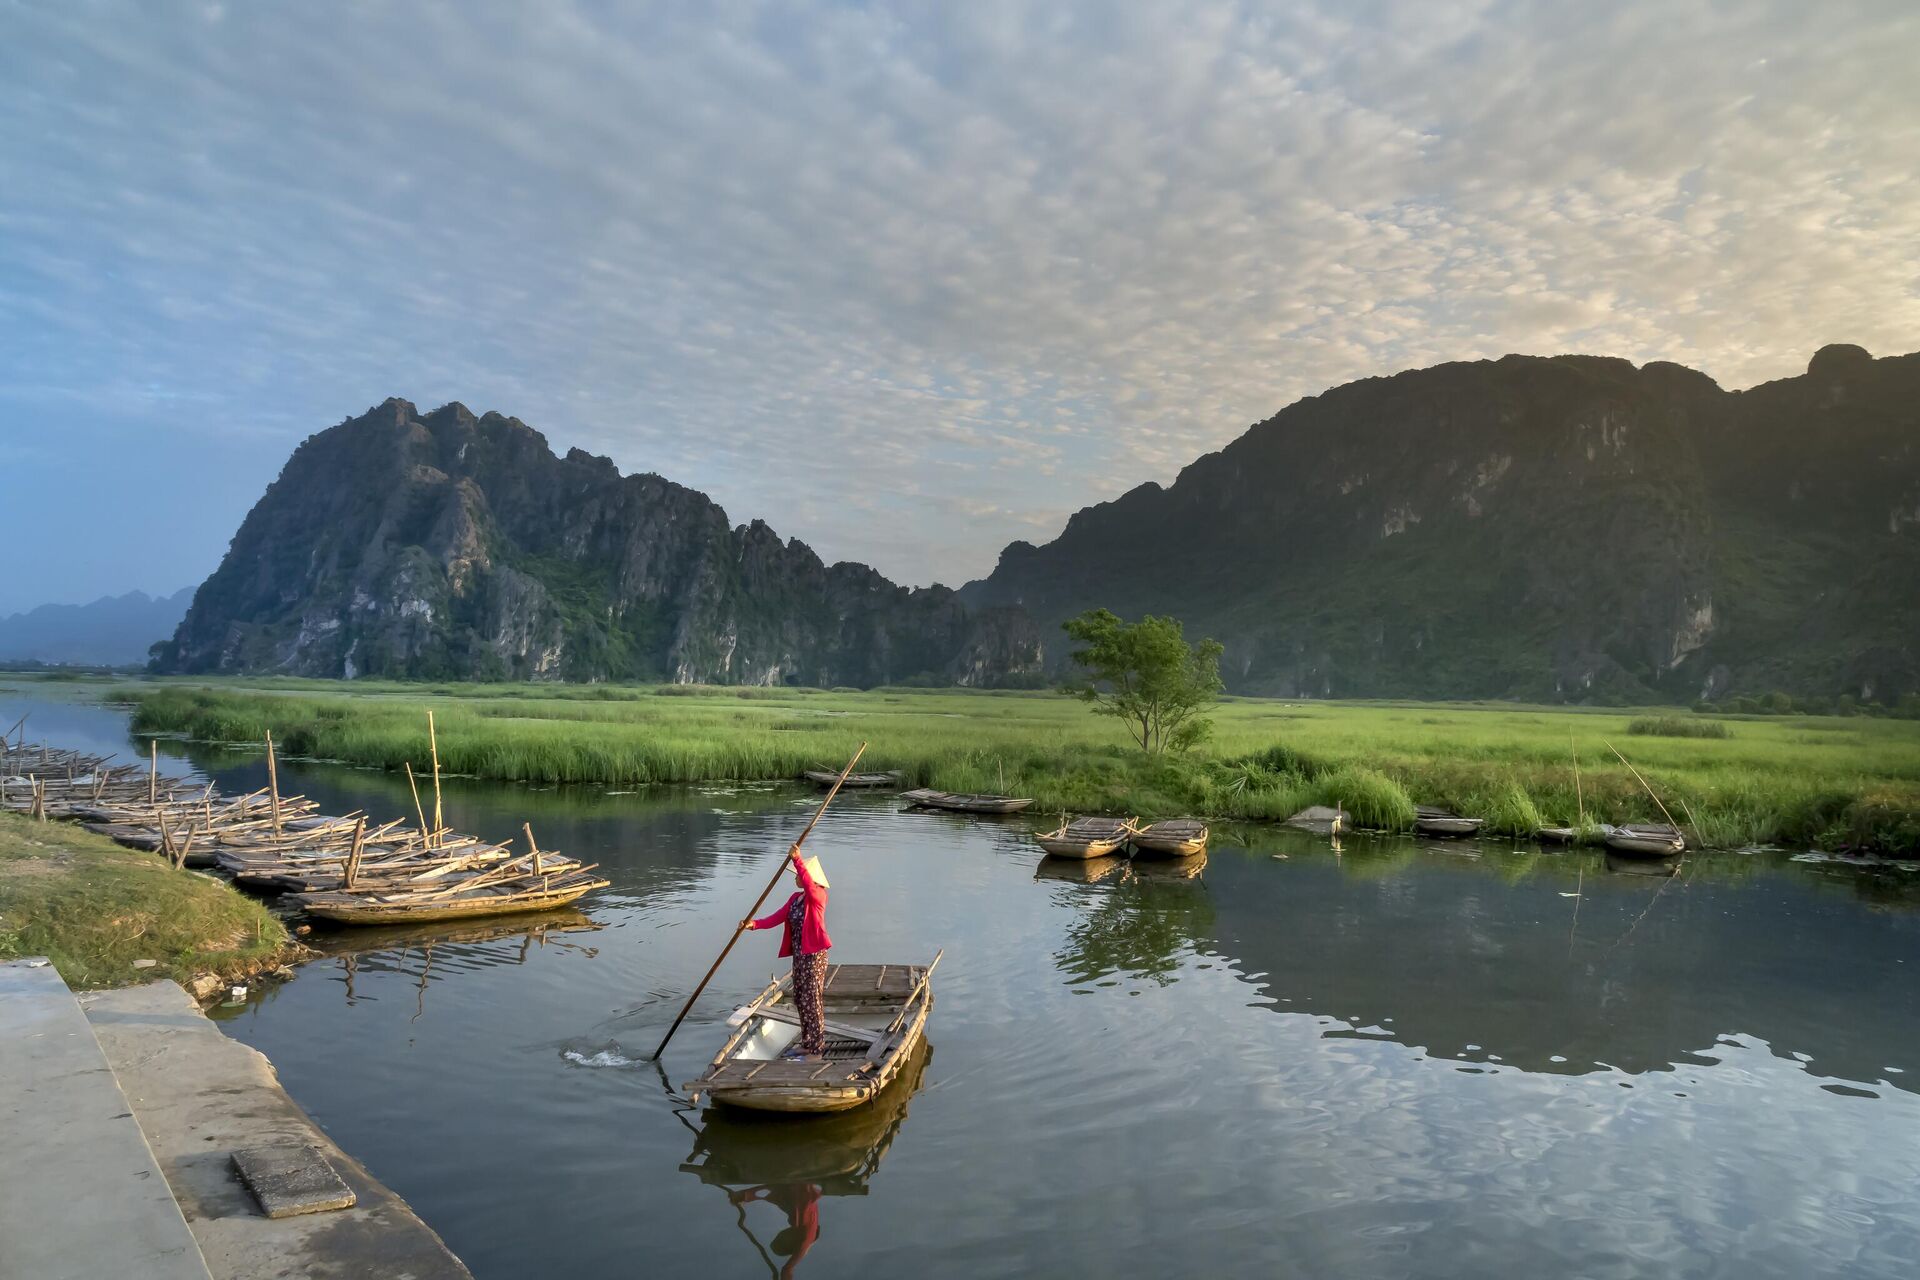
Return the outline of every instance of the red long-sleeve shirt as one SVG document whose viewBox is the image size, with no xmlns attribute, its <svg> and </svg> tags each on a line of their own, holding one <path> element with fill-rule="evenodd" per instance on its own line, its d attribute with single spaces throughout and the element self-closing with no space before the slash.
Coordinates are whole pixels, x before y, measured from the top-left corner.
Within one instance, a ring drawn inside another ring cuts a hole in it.
<svg viewBox="0 0 1920 1280">
<path fill-rule="evenodd" d="M 792 905 L 796 899 L 804 899 L 805 903 L 799 950 L 805 954 L 827 951 L 833 945 L 824 925 L 824 913 L 828 896 L 827 888 L 814 881 L 803 860 L 796 856 L 792 859 L 801 889 L 790 897 L 778 910 L 764 917 L 751 921 L 750 927 L 758 931 L 787 925 Z M 789 928 L 785 933 L 779 955 L 783 958 L 790 957 L 794 951 L 792 932 Z"/>
</svg>

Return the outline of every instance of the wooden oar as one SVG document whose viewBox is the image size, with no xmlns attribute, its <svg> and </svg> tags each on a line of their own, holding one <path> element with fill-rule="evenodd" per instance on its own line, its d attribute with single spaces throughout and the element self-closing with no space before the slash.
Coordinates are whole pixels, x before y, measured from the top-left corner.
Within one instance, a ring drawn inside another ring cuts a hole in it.
<svg viewBox="0 0 1920 1280">
<path fill-rule="evenodd" d="M 772 892 L 797 856 L 802 845 L 842 786 L 865 751 L 867 743 L 863 742 L 851 758 L 803 831 L 793 843 L 777 869 L 746 915 L 750 919 Z M 682 1022 L 744 931 L 744 921 L 736 925 L 727 943 L 674 1020 L 650 1060 L 657 1061 Z"/>
</svg>

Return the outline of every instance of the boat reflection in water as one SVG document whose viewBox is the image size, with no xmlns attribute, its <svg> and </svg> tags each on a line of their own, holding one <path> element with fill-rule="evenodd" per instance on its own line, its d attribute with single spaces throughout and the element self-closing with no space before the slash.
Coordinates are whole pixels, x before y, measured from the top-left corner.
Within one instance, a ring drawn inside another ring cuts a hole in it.
<svg viewBox="0 0 1920 1280">
<path fill-rule="evenodd" d="M 590 956 L 597 950 L 577 942 L 561 940 L 564 935 L 593 932 L 605 927 L 574 908 L 513 917 L 317 932 L 307 940 L 315 949 L 335 960 L 349 1005 L 357 1001 L 356 978 L 363 972 L 370 974 L 400 973 L 416 977 L 419 995 L 415 1019 L 423 1013 L 428 983 L 455 974 L 504 965 L 525 965 L 535 948 L 577 949 Z"/>
<path fill-rule="evenodd" d="M 1102 876 L 1107 882 L 1085 886 L 1091 908 L 1066 926 L 1064 940 L 1053 961 L 1070 986 L 1080 987 L 1126 976 L 1164 986 L 1176 980 L 1185 958 L 1204 947 L 1200 943 L 1214 931 L 1215 907 L 1201 874 L 1209 862 L 1206 854 L 1175 860 L 1134 860 L 1116 869 L 1122 874 Z M 1076 899 L 1080 895 L 1068 887 L 1059 892 Z M 1072 882 L 1076 876 L 1048 877 Z"/>
<path fill-rule="evenodd" d="M 1124 870 L 1128 865 L 1128 858 L 1118 855 L 1110 855 L 1089 859 L 1047 856 L 1041 859 L 1035 868 L 1034 875 L 1035 880 L 1051 880 L 1083 884 L 1097 883 Z"/>
<path fill-rule="evenodd" d="M 924 1038 L 896 1081 L 869 1104 L 845 1112 L 813 1116 L 788 1116 L 713 1105 L 702 1111 L 692 1150 L 680 1169 L 723 1191 L 736 1211 L 739 1226 L 774 1275 L 790 1277 L 821 1235 L 821 1198 L 867 1194 L 869 1182 L 905 1121 L 911 1100 L 920 1087 L 933 1050 Z M 785 1224 L 763 1245 L 748 1218 L 747 1207 L 763 1201 L 785 1217 Z"/>
</svg>

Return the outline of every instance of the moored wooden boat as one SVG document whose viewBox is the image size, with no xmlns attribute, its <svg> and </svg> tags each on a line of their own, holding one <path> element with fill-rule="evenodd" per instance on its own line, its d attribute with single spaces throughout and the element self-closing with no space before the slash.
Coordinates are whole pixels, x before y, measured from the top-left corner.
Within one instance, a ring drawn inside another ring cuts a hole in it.
<svg viewBox="0 0 1920 1280">
<path fill-rule="evenodd" d="M 922 1041 L 932 998 L 930 978 L 941 957 L 938 953 L 928 965 L 829 964 L 822 982 L 822 1002 L 827 1042 L 825 1055 L 812 1059 L 785 1056 L 798 1039 L 798 1016 L 789 997 L 790 974 L 773 980 L 752 1003 L 735 1015 L 739 1023 L 700 1077 L 681 1086 L 696 1103 L 703 1096 L 725 1105 L 764 1111 L 814 1113 L 845 1111 L 871 1101 L 902 1075 Z"/>
<path fill-rule="evenodd" d="M 1677 856 L 1684 852 L 1685 844 L 1681 832 L 1672 826 L 1661 824 L 1630 824 L 1606 828 L 1604 836 L 1606 847 L 1614 853 L 1631 857 L 1651 857 L 1660 858 Z"/>
<path fill-rule="evenodd" d="M 981 814 L 1010 814 L 1022 811 L 1033 803 L 1032 799 L 981 793 L 950 793 L 929 789 L 915 789 L 901 793 L 901 799 L 905 800 L 909 807 Z"/>
<path fill-rule="evenodd" d="M 1153 855 L 1184 858 L 1200 854 L 1206 849 L 1210 833 L 1206 824 L 1194 818 L 1177 818 L 1156 822 L 1134 831 L 1129 841 L 1136 855 Z"/>
<path fill-rule="evenodd" d="M 1132 820 L 1083 815 L 1051 832 L 1035 834 L 1034 839 L 1047 855 L 1060 858 L 1077 859 L 1095 859 L 1115 854 L 1134 832 Z"/>
<path fill-rule="evenodd" d="M 841 785 L 845 788 L 879 788 L 898 787 L 903 777 L 898 771 L 849 774 Z M 837 771 L 807 770 L 802 773 L 803 779 L 826 790 L 841 780 Z"/>
<path fill-rule="evenodd" d="M 588 892 L 611 883 L 590 874 L 590 867 L 522 882 L 478 884 L 442 892 L 366 892 L 337 890 L 294 895 L 292 900 L 309 915 L 338 924 L 363 925 L 430 922 L 550 910 L 570 904 Z"/>
<path fill-rule="evenodd" d="M 1485 819 L 1460 816 L 1448 810 L 1430 806 L 1416 806 L 1415 830 L 1417 834 L 1433 837 L 1452 838 L 1474 835 L 1484 825 Z"/>
<path fill-rule="evenodd" d="M 1577 838 L 1577 831 L 1571 827 L 1555 827 L 1549 826 L 1537 829 L 1535 836 L 1537 840 L 1544 843 L 1563 844 L 1570 844 Z"/>
</svg>

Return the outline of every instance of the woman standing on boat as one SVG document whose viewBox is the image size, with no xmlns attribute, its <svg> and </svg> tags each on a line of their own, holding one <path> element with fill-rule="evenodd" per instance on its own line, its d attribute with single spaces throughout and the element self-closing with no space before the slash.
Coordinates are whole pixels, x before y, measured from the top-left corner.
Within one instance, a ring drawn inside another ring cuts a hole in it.
<svg viewBox="0 0 1920 1280">
<path fill-rule="evenodd" d="M 743 928 L 758 930 L 786 926 L 780 956 L 792 958 L 792 999 L 801 1021 L 800 1051 L 807 1056 L 823 1056 L 825 1049 L 822 1003 L 822 983 L 827 963 L 827 952 L 832 945 L 824 924 L 829 882 L 817 858 L 801 859 L 796 846 L 789 854 L 798 888 L 783 907 L 764 917 L 742 921 Z"/>
</svg>

